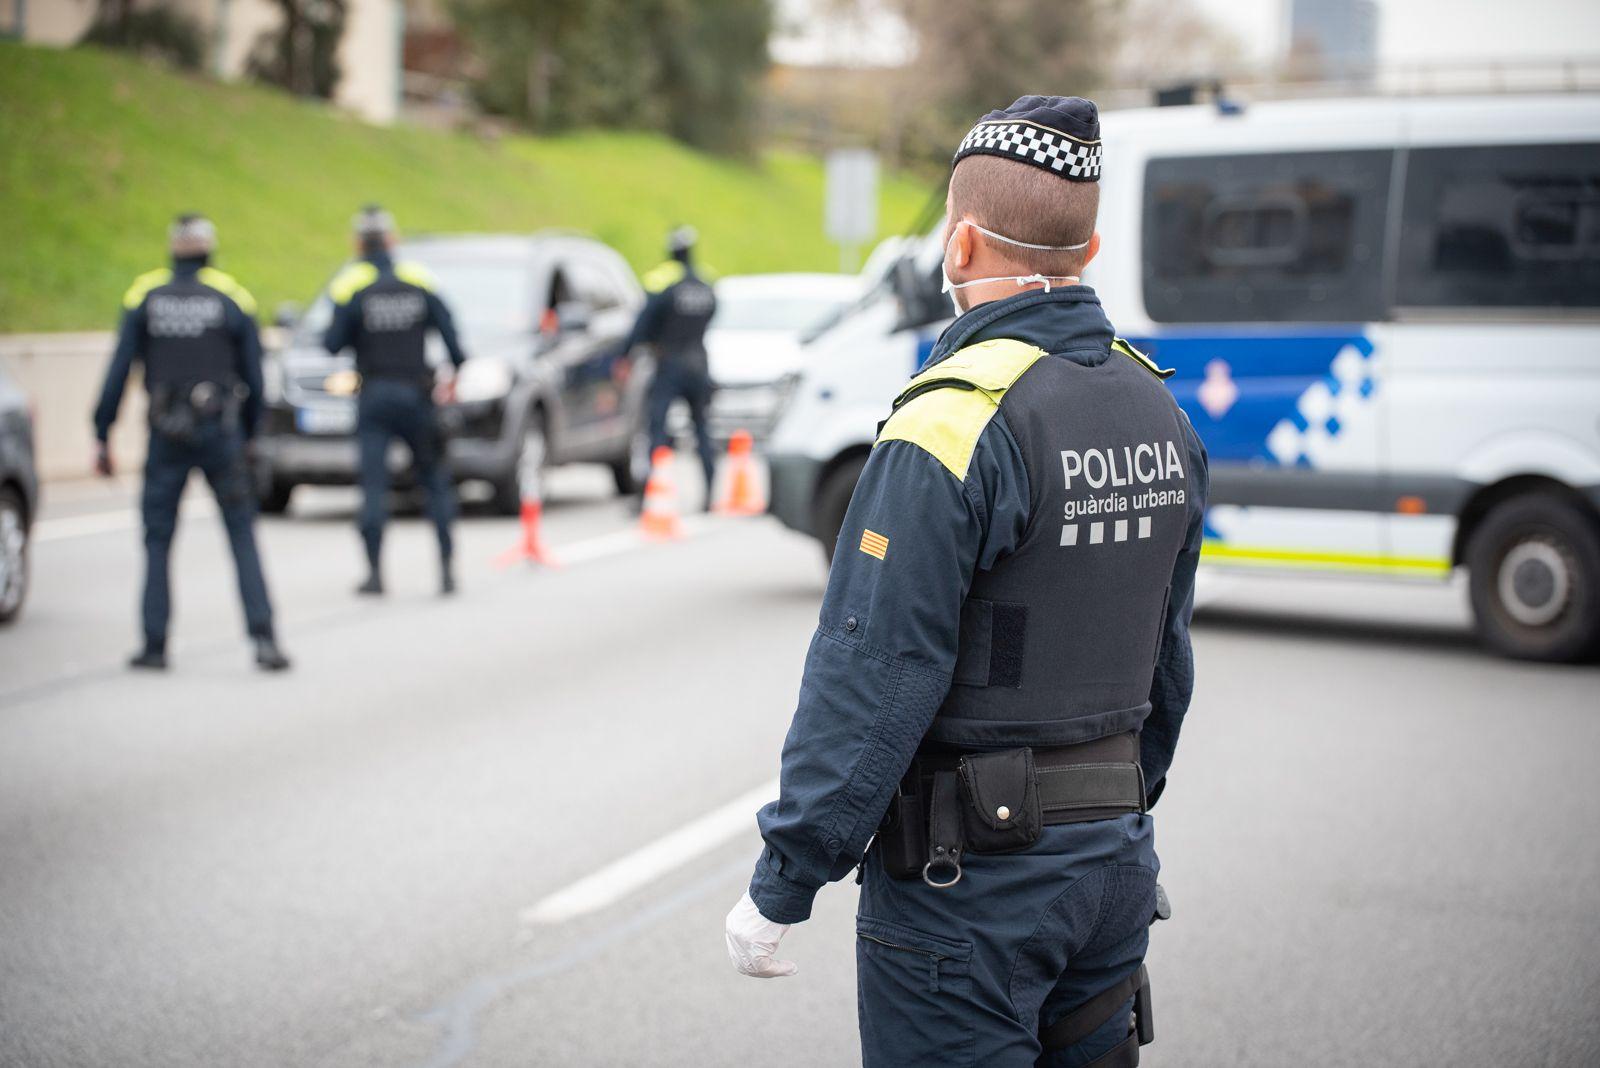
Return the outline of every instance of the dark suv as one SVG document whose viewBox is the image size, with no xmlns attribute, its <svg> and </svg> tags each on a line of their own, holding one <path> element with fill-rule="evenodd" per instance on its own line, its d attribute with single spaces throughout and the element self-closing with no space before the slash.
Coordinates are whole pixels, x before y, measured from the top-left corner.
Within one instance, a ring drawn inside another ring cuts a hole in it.
<svg viewBox="0 0 1600 1068">
<path fill-rule="evenodd" d="M 598 461 L 611 467 L 619 492 L 635 491 L 645 375 L 619 350 L 643 299 L 633 272 L 615 250 L 585 237 L 548 233 L 529 236 L 436 236 L 405 241 L 395 250 L 395 259 L 419 263 L 433 275 L 439 292 L 451 310 L 468 359 L 457 376 L 457 402 L 440 413 L 449 432 L 448 451 L 455 480 L 488 482 L 497 507 L 510 514 L 519 506 L 519 474 L 545 464 Z M 266 413 L 258 449 L 262 507 L 271 513 L 286 510 L 294 487 L 301 484 L 353 484 L 358 480 L 354 398 L 350 390 L 351 354 L 329 355 L 320 345 L 333 308 L 325 291 L 293 328 L 290 343 L 266 361 Z M 403 477 L 404 450 L 398 446 L 390 462 Z M 436 336 L 429 357 L 443 362 Z"/>
<path fill-rule="evenodd" d="M 38 484 L 34 455 L 32 415 L 25 395 L 0 367 L 0 624 L 8 623 L 18 615 L 27 596 L 29 579 L 29 553 L 31 525 L 37 510 Z"/>
</svg>

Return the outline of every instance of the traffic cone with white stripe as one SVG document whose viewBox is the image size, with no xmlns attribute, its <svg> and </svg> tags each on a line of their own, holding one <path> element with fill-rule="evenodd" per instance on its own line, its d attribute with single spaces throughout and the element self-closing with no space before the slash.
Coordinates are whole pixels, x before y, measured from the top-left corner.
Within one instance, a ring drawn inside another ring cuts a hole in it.
<svg viewBox="0 0 1600 1068">
<path fill-rule="evenodd" d="M 496 559 L 496 566 L 506 568 L 517 562 L 522 561 L 554 568 L 560 565 L 543 543 L 540 531 L 542 516 L 542 485 L 537 469 L 524 474 L 521 480 L 521 499 L 520 517 L 522 538 L 519 544 L 503 553 Z"/>
<path fill-rule="evenodd" d="M 730 438 L 727 454 L 727 479 L 723 495 L 714 508 L 718 514 L 741 516 L 759 515 L 765 512 L 766 504 L 759 486 L 753 452 L 753 438 L 747 430 L 739 429 Z"/>
<path fill-rule="evenodd" d="M 652 540 L 670 540 L 683 537 L 683 527 L 678 505 L 676 487 L 672 472 L 673 452 L 671 448 L 663 445 L 654 449 L 651 456 L 651 468 L 645 489 L 640 520 L 640 530 L 645 537 Z"/>
</svg>

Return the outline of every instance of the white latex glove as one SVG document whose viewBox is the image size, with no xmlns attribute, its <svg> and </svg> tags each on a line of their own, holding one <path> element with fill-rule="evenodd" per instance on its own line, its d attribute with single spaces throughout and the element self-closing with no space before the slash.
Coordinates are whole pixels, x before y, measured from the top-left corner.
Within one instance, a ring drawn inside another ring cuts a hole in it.
<svg viewBox="0 0 1600 1068">
<path fill-rule="evenodd" d="M 728 952 L 735 969 L 744 975 L 761 978 L 785 977 L 796 973 L 797 967 L 794 962 L 774 959 L 773 954 L 790 925 L 775 923 L 766 919 L 759 911 L 747 891 L 727 916 L 725 933 Z"/>
</svg>

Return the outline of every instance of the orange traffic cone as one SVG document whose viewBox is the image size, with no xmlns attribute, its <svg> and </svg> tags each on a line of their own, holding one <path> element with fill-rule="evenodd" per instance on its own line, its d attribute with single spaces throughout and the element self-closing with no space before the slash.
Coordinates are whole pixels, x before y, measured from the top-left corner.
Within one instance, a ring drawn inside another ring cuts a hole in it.
<svg viewBox="0 0 1600 1068">
<path fill-rule="evenodd" d="M 534 471 L 523 477 L 521 491 L 522 499 L 520 512 L 522 539 L 518 545 L 501 554 L 496 560 L 496 566 L 506 568 L 519 561 L 524 561 L 549 567 L 560 567 L 559 563 L 550 553 L 543 543 L 540 533 L 542 514 L 542 493 L 538 473 Z"/>
<path fill-rule="evenodd" d="M 745 516 L 763 514 L 767 507 L 759 486 L 753 454 L 753 439 L 748 431 L 742 429 L 734 432 L 729 441 L 727 457 L 728 478 L 723 495 L 714 508 L 718 514 Z"/>
<path fill-rule="evenodd" d="M 683 537 L 683 527 L 678 508 L 676 489 L 672 474 L 673 452 L 669 446 L 659 446 L 652 452 L 650 473 L 646 484 L 640 522 L 641 533 L 647 538 L 654 540 L 669 540 Z"/>
</svg>

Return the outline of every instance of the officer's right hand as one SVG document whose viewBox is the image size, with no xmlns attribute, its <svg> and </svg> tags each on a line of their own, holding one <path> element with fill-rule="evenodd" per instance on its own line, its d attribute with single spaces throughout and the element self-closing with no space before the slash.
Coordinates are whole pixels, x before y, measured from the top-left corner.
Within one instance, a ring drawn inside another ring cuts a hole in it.
<svg viewBox="0 0 1600 1068">
<path fill-rule="evenodd" d="M 759 978 L 785 977 L 797 973 L 795 962 L 775 959 L 773 955 L 789 925 L 774 923 L 761 914 L 747 891 L 730 912 L 726 920 L 726 940 L 729 956 L 735 967 L 741 974 Z"/>
<path fill-rule="evenodd" d="M 101 441 L 96 441 L 93 467 L 96 474 L 102 477 L 110 478 L 115 473 L 107 442 Z"/>
</svg>

